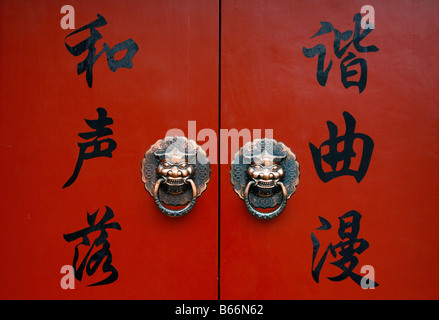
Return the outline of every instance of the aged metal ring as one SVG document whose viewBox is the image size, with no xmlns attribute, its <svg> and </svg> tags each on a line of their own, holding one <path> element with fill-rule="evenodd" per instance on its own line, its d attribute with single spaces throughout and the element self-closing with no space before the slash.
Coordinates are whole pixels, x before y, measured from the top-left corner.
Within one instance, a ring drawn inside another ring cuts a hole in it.
<svg viewBox="0 0 439 320">
<path fill-rule="evenodd" d="M 253 181 L 249 181 L 244 191 L 244 200 L 247 210 L 254 216 L 260 219 L 271 219 L 277 216 L 283 211 L 286 206 L 287 200 L 287 191 L 283 183 L 279 181 L 275 184 L 280 186 L 282 190 L 282 200 L 278 208 L 270 212 L 263 212 L 259 211 L 252 206 L 249 200 L 249 191 L 251 186 L 255 184 L 255 182 Z"/>
<path fill-rule="evenodd" d="M 184 215 L 186 214 L 192 209 L 196 202 L 197 196 L 196 198 L 197 192 L 197 190 L 194 181 L 191 179 L 187 179 L 186 182 L 189 182 L 191 186 L 192 192 L 192 198 L 190 202 L 184 208 L 176 210 L 173 210 L 168 208 L 163 205 L 159 198 L 159 188 L 161 183 L 165 181 L 165 179 L 161 178 L 156 182 L 154 189 L 154 197 L 155 203 L 158 209 L 163 213 L 169 216 L 175 217 L 179 217 Z"/>
</svg>

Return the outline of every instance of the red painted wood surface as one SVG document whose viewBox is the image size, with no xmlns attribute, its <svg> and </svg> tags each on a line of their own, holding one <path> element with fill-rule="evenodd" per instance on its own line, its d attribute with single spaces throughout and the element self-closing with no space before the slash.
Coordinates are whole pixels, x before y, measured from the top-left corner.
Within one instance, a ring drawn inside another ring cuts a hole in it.
<svg viewBox="0 0 439 320">
<path fill-rule="evenodd" d="M 281 215 L 272 221 L 258 221 L 246 212 L 245 206 L 226 182 L 221 184 L 221 296 L 225 299 L 389 299 L 438 298 L 439 279 L 434 267 L 439 260 L 438 211 L 439 204 L 438 163 L 438 55 L 434 52 L 438 47 L 436 33 L 438 26 L 437 3 L 426 1 L 237 1 L 223 1 L 222 58 L 222 126 L 226 128 L 273 128 L 275 140 L 284 142 L 296 155 L 301 168 L 300 184 Z M 323 183 L 316 174 L 309 147 L 310 142 L 318 146 L 329 137 L 326 121 L 333 121 L 338 127 L 340 135 L 344 133 L 343 111 L 348 111 L 357 121 L 355 132 L 365 133 L 373 139 L 375 146 L 367 174 L 359 184 L 349 175 Z M 315 283 L 311 275 L 312 250 L 311 231 L 319 238 L 324 252 L 329 242 L 338 243 L 338 217 L 351 210 L 357 210 L 362 216 L 359 237 L 367 240 L 371 246 L 360 255 L 356 273 L 364 264 L 373 266 L 379 287 L 373 290 L 364 290 L 348 278 L 337 283 L 326 278 L 341 274 L 341 269 L 327 263 L 338 259 L 328 257 L 320 275 L 320 283 Z M 376 45 L 380 51 L 364 54 L 368 68 L 367 86 L 360 95 L 356 87 L 345 89 L 340 80 L 339 60 L 335 57 L 332 47 L 334 39 L 333 33 L 311 38 L 321 27 L 320 21 L 328 21 L 341 32 L 354 29 L 353 17 L 364 4 L 374 5 L 376 29 L 361 42 L 363 46 Z M 325 69 L 332 58 L 333 64 L 325 88 L 316 81 L 317 56 L 311 59 L 303 56 L 302 47 L 310 48 L 322 42 L 327 50 Z M 321 225 L 318 216 L 326 218 L 333 226 L 329 232 L 314 230 Z M 222 182 L 228 179 L 228 166 L 222 165 Z"/>
<path fill-rule="evenodd" d="M 1 58 L 3 69 L 1 73 L 1 113 L 0 117 L 2 198 L 0 210 L 2 216 L 0 282 L 1 298 L 41 298 L 190 299 L 217 299 L 217 176 L 213 174 L 209 186 L 191 213 L 182 219 L 170 219 L 159 212 L 143 185 L 140 174 L 141 162 L 145 151 L 171 128 L 187 128 L 187 120 L 195 120 L 200 127 L 216 127 L 218 123 L 218 5 L 211 1 L 134 1 L 127 3 L 116 1 L 69 2 L 75 9 L 77 28 L 94 21 L 99 13 L 109 22 L 98 30 L 104 37 L 95 44 L 99 53 L 105 41 L 111 47 L 131 37 L 140 48 L 133 59 L 133 68 L 110 72 L 104 56 L 95 62 L 93 88 L 88 88 L 84 74 L 78 76 L 75 66 L 86 57 L 74 57 L 65 49 L 64 38 L 73 31 L 60 29 L 60 1 L 47 1 L 37 4 L 31 1 L 1 1 Z M 120 277 L 112 284 L 90 288 L 85 285 L 105 277 L 100 267 L 93 277 L 85 275 L 81 282 L 76 281 L 76 290 L 63 290 L 60 286 L 62 265 L 72 264 L 76 242 L 66 242 L 62 235 L 87 227 L 87 212 L 93 213 L 99 209 L 102 216 L 106 205 L 114 211 L 114 220 L 121 225 L 122 231 L 108 230 L 108 237 L 114 265 Z M 91 131 L 83 119 L 97 119 L 97 107 L 104 107 L 114 121 L 112 138 L 118 143 L 112 158 L 98 158 L 86 160 L 76 181 L 69 188 L 61 189 L 72 173 L 78 156 L 78 142 L 83 142 L 77 133 Z M 78 35 L 76 42 L 85 39 L 90 33 L 85 33 L 82 39 Z"/>
<path fill-rule="evenodd" d="M 0 174 L 1 188 L 0 276 L 0 299 L 218 299 L 218 257 L 220 265 L 220 299 L 438 299 L 439 280 L 435 267 L 439 261 L 438 242 L 439 177 L 438 45 L 438 4 L 431 1 L 303 1 L 221 0 L 221 34 L 219 27 L 219 2 L 206 0 L 114 1 L 69 1 L 75 9 L 76 29 L 93 21 L 99 12 L 109 23 L 98 29 L 103 37 L 96 45 L 98 52 L 105 41 L 110 47 L 131 37 L 139 46 L 131 69 L 109 70 L 104 55 L 93 66 L 93 87 L 88 89 L 84 74 L 78 75 L 75 67 L 84 57 L 73 57 L 64 46 L 65 37 L 73 31 L 60 28 L 60 1 L 0 1 Z M 281 215 L 271 221 L 259 221 L 248 213 L 229 181 L 230 158 L 238 149 L 228 145 L 229 162 L 221 164 L 221 175 L 213 158 L 211 181 L 191 213 L 180 219 L 170 219 L 159 212 L 140 181 L 140 163 L 146 150 L 172 128 L 180 128 L 188 136 L 188 121 L 196 121 L 197 131 L 207 127 L 219 133 L 219 120 L 223 129 L 274 129 L 274 138 L 291 148 L 300 164 L 300 184 Z M 114 265 L 120 276 L 112 285 L 86 287 L 103 275 L 100 267 L 94 276 L 85 275 L 73 291 L 60 288 L 61 266 L 72 263 L 76 242 L 67 243 L 62 235 L 87 227 L 87 212 L 103 211 L 109 205 L 122 229 L 107 231 Z M 369 169 L 360 184 L 348 175 L 323 183 L 316 174 L 308 143 L 319 145 L 328 138 L 327 121 L 332 121 L 344 133 L 343 111 L 348 111 L 357 120 L 356 131 L 371 136 L 375 145 Z M 311 231 L 317 235 L 323 246 L 340 241 L 337 233 L 338 217 L 353 209 L 362 214 L 359 237 L 367 240 L 371 246 L 358 257 L 357 274 L 363 265 L 373 265 L 378 288 L 366 291 L 349 279 L 337 282 L 327 279 L 341 271 L 326 261 L 317 284 L 311 276 L 312 250 Z M 375 6 L 376 29 L 363 40 L 362 45 L 376 45 L 380 51 L 361 55 L 367 60 L 368 76 L 366 88 L 360 95 L 356 87 L 345 89 L 340 80 L 340 62 L 333 52 L 333 33 L 311 38 L 320 28 L 320 21 L 328 21 L 339 31 L 354 30 L 353 17 L 366 4 Z M 97 119 L 97 107 L 103 107 L 114 120 L 112 138 L 118 143 L 112 157 L 86 160 L 77 179 L 69 188 L 61 188 L 73 172 L 78 155 L 78 133 L 90 131 L 83 119 Z M 301 50 L 323 42 L 327 49 L 325 68 L 330 58 L 334 62 L 325 88 L 316 81 L 317 57 L 307 59 Z M 329 232 L 319 232 L 319 215 L 329 220 L 333 227 Z"/>
</svg>

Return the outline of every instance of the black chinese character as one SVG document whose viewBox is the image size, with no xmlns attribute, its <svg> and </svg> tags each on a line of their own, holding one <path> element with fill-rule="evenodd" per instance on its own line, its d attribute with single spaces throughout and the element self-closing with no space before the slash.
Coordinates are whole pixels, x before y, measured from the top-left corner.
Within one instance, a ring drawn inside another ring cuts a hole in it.
<svg viewBox="0 0 439 320">
<path fill-rule="evenodd" d="M 330 22 L 321 22 L 321 27 L 319 31 L 310 38 L 334 32 L 334 38 L 333 47 L 334 53 L 338 59 L 341 59 L 352 43 L 358 53 L 375 52 L 379 50 L 375 45 L 363 46 L 359 43 L 374 29 L 365 29 L 361 34 L 361 14 L 356 14 L 353 20 L 355 23 L 354 32 L 350 31 L 341 32 L 334 28 Z M 343 58 L 340 64 L 341 76 L 341 81 L 344 87 L 348 88 L 352 86 L 358 86 L 360 94 L 365 89 L 367 80 L 367 61 L 363 58 L 359 58 L 352 52 L 348 52 L 347 56 Z M 325 70 L 324 65 L 326 53 L 326 48 L 322 43 L 310 48 L 303 47 L 302 49 L 304 56 L 311 58 L 318 54 L 317 72 L 316 74 L 317 80 L 321 86 L 325 86 L 332 66 L 332 59 Z M 358 74 L 358 70 L 347 70 L 358 65 L 361 77 L 357 80 L 347 80 Z M 349 40 L 352 35 L 352 40 L 341 48 L 341 42 Z"/>
<path fill-rule="evenodd" d="M 131 39 L 122 42 L 111 48 L 105 43 L 103 44 L 103 48 L 96 56 L 96 50 L 95 45 L 98 40 L 102 39 L 102 36 L 96 29 L 107 24 L 107 22 L 104 17 L 98 14 L 98 19 L 86 25 L 67 35 L 65 39 L 73 35 L 88 29 L 90 32 L 90 37 L 86 39 L 74 46 L 69 46 L 66 42 L 65 45 L 68 51 L 74 56 L 78 56 L 88 50 L 88 53 L 86 59 L 77 65 L 77 71 L 78 75 L 82 74 L 85 70 L 87 84 L 91 89 L 93 81 L 93 65 L 105 51 L 107 58 L 107 63 L 111 71 L 115 72 L 118 68 L 127 68 L 129 69 L 133 67 L 132 59 L 138 50 L 137 44 Z M 125 56 L 119 60 L 114 59 L 115 53 L 126 50 Z"/>
<path fill-rule="evenodd" d="M 115 141 L 109 138 L 105 139 L 99 139 L 105 136 L 113 134 L 113 131 L 105 126 L 113 124 L 113 119 L 107 116 L 107 111 L 103 108 L 98 108 L 97 111 L 99 116 L 97 120 L 85 120 L 89 127 L 90 127 L 96 131 L 81 133 L 77 135 L 86 140 L 94 139 L 90 141 L 82 143 L 78 143 L 79 149 L 79 156 L 73 173 L 69 180 L 64 184 L 63 188 L 70 186 L 77 178 L 84 160 L 86 160 L 98 157 L 107 157 L 112 158 L 112 152 L 116 149 L 117 145 Z M 92 148 L 93 149 L 87 153 L 88 148 Z M 106 148 L 101 148 L 105 144 Z"/>
<path fill-rule="evenodd" d="M 340 225 L 338 230 L 338 234 L 341 240 L 338 244 L 334 245 L 331 243 L 329 244 L 317 265 L 314 267 L 317 254 L 320 248 L 320 242 L 312 231 L 311 238 L 313 246 L 312 271 L 312 276 L 317 284 L 319 281 L 319 276 L 328 254 L 330 252 L 335 259 L 338 255 L 340 259 L 330 263 L 343 271 L 339 275 L 332 277 L 328 277 L 329 280 L 334 281 L 341 281 L 349 277 L 356 283 L 361 286 L 362 276 L 353 272 L 354 268 L 358 265 L 359 259 L 354 255 L 359 255 L 369 247 L 369 244 L 367 240 L 357 238 L 359 233 L 360 227 L 361 214 L 354 210 L 352 210 L 339 217 Z M 330 230 L 332 226 L 327 220 L 319 216 L 322 226 L 315 230 Z M 379 285 L 371 279 L 367 279 L 371 287 L 376 287 Z"/>
<path fill-rule="evenodd" d="M 360 133 L 354 133 L 356 122 L 352 115 L 347 112 L 343 112 L 343 116 L 346 124 L 346 130 L 344 135 L 337 136 L 338 132 L 337 126 L 332 121 L 327 121 L 329 133 L 329 139 L 323 142 L 318 148 L 311 143 L 309 144 L 313 160 L 316 171 L 320 179 L 325 183 L 339 176 L 348 175 L 354 176 L 358 183 L 364 178 L 370 163 L 374 146 L 373 140 L 367 135 Z M 351 159 L 357 156 L 353 148 L 355 139 L 360 139 L 363 143 L 360 164 L 357 170 L 351 169 Z M 331 167 L 332 171 L 328 172 L 324 172 L 322 164 L 322 160 Z M 328 153 L 322 155 L 322 147 L 329 147 Z M 343 151 L 338 151 L 338 144 L 343 145 Z M 341 169 L 337 170 L 337 166 L 341 161 L 343 164 Z"/>
<path fill-rule="evenodd" d="M 78 281 L 82 280 L 84 268 L 88 276 L 92 276 L 101 264 L 103 273 L 110 273 L 106 278 L 98 282 L 88 285 L 91 286 L 105 285 L 116 281 L 118 277 L 118 272 L 112 264 L 112 255 L 110 251 L 110 244 L 107 238 L 108 236 L 107 229 L 112 229 L 121 230 L 121 226 L 116 222 L 107 223 L 115 216 L 111 208 L 106 206 L 106 212 L 100 221 L 96 224 L 96 218 L 99 210 L 92 214 L 87 213 L 87 221 L 89 225 L 87 228 L 68 234 L 63 235 L 64 239 L 69 242 L 82 238 L 82 242 L 81 242 L 75 246 L 75 252 L 73 262 L 73 267 L 75 271 L 75 277 Z M 77 266 L 79 255 L 79 247 L 82 245 L 86 246 L 90 248 L 82 261 Z M 95 239 L 91 245 L 88 235 L 93 232 L 100 232 L 99 236 Z M 94 248 L 99 249 L 92 254 Z"/>
</svg>

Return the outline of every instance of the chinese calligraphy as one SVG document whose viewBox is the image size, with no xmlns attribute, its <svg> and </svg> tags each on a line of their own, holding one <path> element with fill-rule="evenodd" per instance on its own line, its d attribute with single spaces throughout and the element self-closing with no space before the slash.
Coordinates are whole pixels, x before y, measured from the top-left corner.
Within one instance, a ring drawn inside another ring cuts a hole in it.
<svg viewBox="0 0 439 320">
<path fill-rule="evenodd" d="M 357 86 L 360 94 L 365 89 L 367 81 L 367 61 L 363 58 L 358 57 L 355 53 L 349 51 L 344 58 L 342 58 L 352 43 L 357 53 L 375 52 L 379 50 L 375 45 L 364 46 L 360 43 L 373 29 L 371 28 L 365 29 L 360 34 L 362 18 L 360 12 L 354 16 L 353 20 L 355 23 L 354 31 L 349 30 L 344 32 L 335 29 L 331 23 L 327 22 L 321 22 L 321 27 L 319 31 L 310 38 L 334 32 L 334 38 L 333 47 L 334 53 L 337 58 L 342 60 L 340 64 L 341 78 L 341 82 L 346 89 L 352 86 Z M 302 47 L 303 54 L 308 58 L 312 58 L 318 54 L 316 78 L 318 82 L 321 86 L 325 86 L 334 61 L 330 60 L 328 67 L 324 69 L 326 53 L 326 47 L 322 44 L 318 44 L 311 48 Z M 358 65 L 360 69 L 360 78 L 357 80 L 350 80 L 348 79 L 358 74 L 358 70 L 348 70 Z M 342 41 L 348 41 L 352 35 L 352 39 L 341 48 Z"/>
<path fill-rule="evenodd" d="M 107 238 L 108 236 L 107 229 L 112 229 L 121 230 L 120 224 L 116 222 L 108 222 L 115 216 L 111 208 L 106 206 L 106 212 L 100 221 L 96 223 L 96 218 L 99 210 L 92 214 L 87 213 L 87 221 L 89 225 L 88 227 L 72 233 L 63 235 L 64 239 L 69 242 L 82 238 L 82 242 L 81 242 L 75 246 L 75 252 L 73 262 L 73 267 L 75 271 L 75 277 L 78 281 L 82 280 L 84 269 L 89 277 L 93 275 L 101 264 L 103 273 L 110 273 L 106 278 L 98 282 L 88 285 L 91 286 L 105 285 L 116 281 L 118 277 L 118 273 L 116 269 L 112 264 L 112 255 L 110 251 L 110 244 Z M 84 258 L 78 266 L 79 254 L 79 249 L 81 245 L 88 247 L 90 247 Z M 100 232 L 98 237 L 97 237 L 90 246 L 89 234 L 94 232 Z M 92 254 L 94 249 L 98 249 L 99 250 Z"/>
<path fill-rule="evenodd" d="M 374 147 L 373 139 L 366 134 L 355 132 L 356 120 L 351 114 L 345 111 L 343 115 L 345 123 L 345 133 L 339 135 L 338 128 L 332 121 L 326 121 L 330 137 L 318 147 L 311 143 L 309 145 L 315 169 L 318 176 L 324 183 L 341 176 L 353 176 L 358 184 L 362 181 L 369 167 Z M 337 276 L 327 278 L 333 281 L 340 281 L 349 277 L 364 289 L 365 279 L 367 283 L 366 287 L 374 287 L 379 285 L 373 279 L 360 276 L 352 271 L 358 264 L 358 256 L 370 246 L 366 240 L 357 238 L 359 232 L 361 215 L 357 211 L 353 210 L 339 217 L 340 225 L 338 232 L 341 241 L 334 245 L 330 242 L 320 259 L 316 264 L 316 257 L 320 247 L 320 242 L 312 232 L 311 237 L 313 245 L 312 276 L 317 284 L 319 280 L 319 275 L 329 252 L 335 259 L 338 255 L 340 259 L 330 263 L 343 271 Z M 334 34 L 333 51 L 336 58 L 340 60 L 340 66 L 341 82 L 346 89 L 352 86 L 358 87 L 360 94 L 364 91 L 367 81 L 367 61 L 359 55 L 370 52 L 375 52 L 379 50 L 375 45 L 364 46 L 361 42 L 375 27 L 368 25 L 366 29 L 364 22 L 367 18 L 370 22 L 372 16 L 362 17 L 360 13 L 355 15 L 353 19 L 355 26 L 353 31 L 349 30 L 342 32 L 334 28 L 330 22 L 321 22 L 321 28 L 310 38 L 332 33 Z M 316 75 L 318 83 L 322 86 L 326 85 L 333 63 L 332 59 L 325 65 L 327 51 L 325 45 L 320 43 L 311 48 L 302 47 L 302 51 L 306 58 L 312 58 L 317 55 L 317 70 Z M 331 230 L 331 224 L 325 218 L 318 216 L 322 224 L 317 230 Z M 359 144 L 354 142 L 361 142 L 361 152 L 357 157 Z M 358 168 L 353 164 L 359 163 Z M 354 51 L 347 51 L 353 47 Z"/>
<path fill-rule="evenodd" d="M 330 263 L 343 271 L 339 275 L 332 277 L 328 277 L 329 280 L 334 281 L 341 281 L 349 277 L 358 285 L 362 285 L 363 280 L 363 276 L 353 272 L 359 261 L 356 255 L 360 255 L 362 253 L 369 247 L 369 243 L 364 239 L 358 239 L 360 227 L 361 214 L 354 210 L 352 210 L 338 218 L 340 223 L 338 231 L 338 234 L 341 240 L 340 242 L 334 245 L 330 242 L 316 266 L 314 268 L 316 257 L 320 249 L 320 242 L 312 231 L 311 238 L 313 246 L 312 271 L 312 276 L 315 282 L 318 283 L 321 270 L 326 260 L 329 251 L 335 259 L 338 255 L 340 259 Z M 318 216 L 322 224 L 317 230 L 330 230 L 332 226 L 325 218 Z M 370 287 L 377 287 L 378 283 L 374 282 L 373 279 L 367 279 Z"/>
<path fill-rule="evenodd" d="M 106 205 L 106 210 L 100 222 L 96 221 L 98 210 L 92 214 L 87 213 L 88 227 L 69 234 L 64 234 L 64 239 L 69 242 L 82 238 L 82 242 L 76 245 L 73 261 L 74 278 L 81 281 L 85 269 L 88 276 L 93 275 L 101 265 L 103 273 L 109 276 L 88 286 L 96 286 L 109 284 L 117 280 L 118 272 L 112 264 L 112 256 L 108 239 L 108 229 L 122 230 L 119 223 L 110 221 L 114 216 L 112 209 Z M 109 69 L 114 72 L 120 68 L 132 69 L 133 64 L 132 60 L 138 49 L 137 45 L 131 38 L 117 44 L 111 48 L 107 43 L 103 43 L 103 49 L 97 53 L 96 44 L 103 37 L 97 29 L 108 24 L 103 15 L 97 14 L 97 19 L 65 36 L 65 48 L 75 57 L 87 52 L 84 60 L 76 65 L 78 75 L 86 72 L 86 81 L 90 89 L 93 84 L 93 66 L 105 52 Z M 78 134 L 84 141 L 78 143 L 79 152 L 76 164 L 72 174 L 62 188 L 67 188 L 75 182 L 85 160 L 100 157 L 112 158 L 112 152 L 117 148 L 117 143 L 110 137 L 114 132 L 108 127 L 113 124 L 113 119 L 107 115 L 107 110 L 101 107 L 96 109 L 98 115 L 97 119 L 84 119 L 86 123 L 92 130 Z M 63 6 L 62 13 L 65 8 L 73 11 L 65 16 L 61 22 L 62 29 L 68 28 L 67 21 L 74 23 L 74 10 L 72 6 Z M 86 39 L 72 46 L 67 41 L 75 41 L 76 35 L 87 31 L 91 34 Z M 74 282 L 65 280 L 61 285 L 63 289 L 74 288 Z M 81 262 L 79 258 L 82 245 L 89 248 Z M 94 242 L 89 238 L 95 236 Z M 65 279 L 69 279 L 66 274 Z"/>
<path fill-rule="evenodd" d="M 103 108 L 98 108 L 97 111 L 99 116 L 97 120 L 85 120 L 89 127 L 96 131 L 81 133 L 77 134 L 83 139 L 88 140 L 95 138 L 89 142 L 78 143 L 79 149 L 79 156 L 72 175 L 64 185 L 63 188 L 70 186 L 77 178 L 84 160 L 86 160 L 98 157 L 112 157 L 112 152 L 116 149 L 117 145 L 115 141 L 111 138 L 103 139 L 99 139 L 105 136 L 112 135 L 113 131 L 105 126 L 113 124 L 113 119 L 107 116 L 107 111 Z M 87 152 L 88 148 L 92 148 L 92 151 Z M 102 148 L 103 144 L 105 144 L 106 148 Z"/>
<path fill-rule="evenodd" d="M 315 168 L 320 179 L 325 183 L 337 177 L 344 175 L 350 175 L 354 177 L 358 183 L 363 179 L 367 171 L 371 159 L 374 146 L 373 140 L 365 134 L 359 133 L 354 133 L 356 122 L 352 115 L 347 112 L 343 112 L 346 128 L 344 135 L 337 136 L 338 132 L 338 128 L 333 122 L 329 121 L 327 123 L 329 134 L 329 139 L 323 142 L 319 148 L 310 143 L 309 144 Z M 357 170 L 351 169 L 351 159 L 357 156 L 353 147 L 355 138 L 363 141 L 363 147 L 360 164 Z M 331 167 L 332 171 L 328 172 L 324 172 L 322 164 L 322 160 Z M 327 154 L 322 155 L 322 148 L 326 146 L 330 149 Z M 341 169 L 337 170 L 337 166 L 341 161 L 343 164 Z M 342 151 L 338 151 L 338 145 L 344 146 Z"/>
<path fill-rule="evenodd" d="M 82 27 L 66 36 L 66 39 L 71 36 L 85 30 L 89 30 L 91 36 L 74 46 L 71 46 L 65 43 L 67 49 L 73 56 L 78 56 L 88 50 L 87 58 L 77 65 L 77 73 L 79 75 L 86 71 L 86 80 L 89 87 L 92 88 L 93 78 L 93 67 L 95 63 L 105 51 L 107 58 L 107 63 L 111 71 L 115 72 L 118 68 L 126 68 L 131 69 L 133 65 L 132 59 L 138 50 L 137 44 L 131 39 L 126 40 L 111 48 L 105 43 L 103 45 L 103 49 L 96 55 L 96 50 L 95 45 L 98 40 L 102 39 L 102 36 L 96 29 L 107 24 L 107 22 L 102 15 L 98 14 L 98 19 Z M 126 50 L 126 54 L 122 59 L 118 60 L 114 59 L 115 54 Z"/>
</svg>

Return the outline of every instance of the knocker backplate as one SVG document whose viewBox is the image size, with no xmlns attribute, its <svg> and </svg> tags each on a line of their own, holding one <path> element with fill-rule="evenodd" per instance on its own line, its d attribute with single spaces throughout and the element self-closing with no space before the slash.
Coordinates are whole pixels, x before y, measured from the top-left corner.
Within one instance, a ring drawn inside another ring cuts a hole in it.
<svg viewBox="0 0 439 320">
<path fill-rule="evenodd" d="M 191 177 L 196 187 L 196 195 L 194 195 L 190 187 L 181 186 L 182 192 L 178 194 L 174 193 L 166 193 L 166 184 L 161 184 L 159 190 L 159 198 L 164 204 L 172 206 L 180 206 L 185 205 L 190 202 L 193 196 L 198 197 L 206 190 L 210 177 L 211 172 L 210 163 L 206 153 L 192 140 L 188 140 L 186 137 L 174 136 L 159 140 L 148 149 L 145 153 L 144 159 L 142 161 L 141 172 L 142 180 L 146 189 L 153 198 L 154 196 L 154 189 L 157 182 L 160 178 L 157 169 L 160 162 L 160 157 L 164 157 L 168 154 L 177 153 L 182 155 L 188 159 L 188 163 L 194 170 Z"/>
<path fill-rule="evenodd" d="M 256 159 L 260 159 L 264 157 L 268 157 L 272 159 L 281 166 L 284 175 L 279 180 L 285 185 L 288 200 L 294 192 L 299 182 L 299 164 L 296 160 L 296 156 L 284 143 L 271 139 L 264 139 L 256 139 L 245 144 L 235 155 L 231 164 L 230 175 L 230 180 L 236 193 L 244 200 L 244 191 L 248 183 L 253 180 L 249 175 L 249 169 Z M 280 204 L 282 200 L 282 189 L 278 186 L 274 186 L 271 196 L 259 196 L 254 185 L 250 190 L 248 199 L 251 205 L 256 208 L 272 208 Z"/>
</svg>

